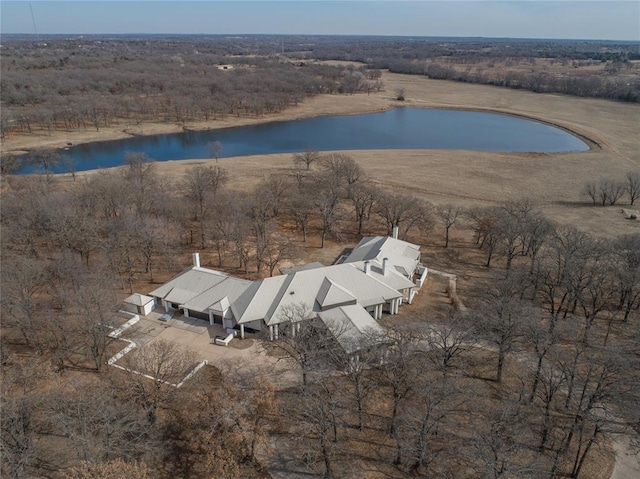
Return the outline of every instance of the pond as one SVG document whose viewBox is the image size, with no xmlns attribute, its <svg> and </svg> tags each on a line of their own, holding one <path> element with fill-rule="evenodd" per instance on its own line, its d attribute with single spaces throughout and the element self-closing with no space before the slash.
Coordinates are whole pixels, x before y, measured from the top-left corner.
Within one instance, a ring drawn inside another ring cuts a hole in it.
<svg viewBox="0 0 640 479">
<path fill-rule="evenodd" d="M 221 142 L 220 158 L 240 156 L 298 152 L 310 148 L 319 151 L 383 149 L 449 149 L 506 152 L 561 152 L 589 150 L 588 145 L 578 138 L 558 128 L 534 121 L 502 114 L 467 111 L 402 107 L 378 113 L 341 116 L 328 116 L 222 129 L 136 137 L 72 146 L 62 153 L 68 157 L 67 165 L 71 162 L 76 171 L 81 171 L 122 165 L 125 152 L 142 152 L 157 161 L 210 158 L 208 143 L 215 141 Z M 20 173 L 34 172 L 34 167 L 24 167 Z M 59 166 L 55 171 L 61 172 L 70 167 Z"/>
</svg>

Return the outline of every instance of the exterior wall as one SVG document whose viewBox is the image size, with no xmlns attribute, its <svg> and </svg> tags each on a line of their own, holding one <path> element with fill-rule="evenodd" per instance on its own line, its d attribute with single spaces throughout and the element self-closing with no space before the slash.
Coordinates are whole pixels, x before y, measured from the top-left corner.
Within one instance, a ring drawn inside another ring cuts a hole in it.
<svg viewBox="0 0 640 479">
<path fill-rule="evenodd" d="M 129 313 L 138 314 L 138 310 L 136 305 L 126 303 L 123 304 L 123 309 Z"/>
<path fill-rule="evenodd" d="M 149 314 L 153 311 L 155 305 L 155 301 L 151 301 L 142 307 L 142 311 L 139 313 L 145 316 Z"/>
</svg>

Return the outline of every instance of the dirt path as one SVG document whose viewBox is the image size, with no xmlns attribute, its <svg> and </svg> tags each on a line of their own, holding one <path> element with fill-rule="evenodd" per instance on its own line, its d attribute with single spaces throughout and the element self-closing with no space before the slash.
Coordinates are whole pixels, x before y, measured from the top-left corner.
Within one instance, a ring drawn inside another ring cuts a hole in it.
<svg viewBox="0 0 640 479">
<path fill-rule="evenodd" d="M 633 447 L 631 439 L 626 435 L 617 434 L 611 435 L 612 443 L 615 453 L 615 463 L 611 479 L 636 479 L 640 478 L 640 453 L 637 448 Z"/>
</svg>

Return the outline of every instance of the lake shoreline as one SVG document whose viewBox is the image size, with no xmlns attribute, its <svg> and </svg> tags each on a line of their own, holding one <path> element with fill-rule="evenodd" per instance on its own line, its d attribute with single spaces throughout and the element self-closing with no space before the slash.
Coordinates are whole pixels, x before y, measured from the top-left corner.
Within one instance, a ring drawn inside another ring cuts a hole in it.
<svg viewBox="0 0 640 479">
<path fill-rule="evenodd" d="M 225 130 L 234 128 L 330 116 L 347 116 L 378 113 L 404 107 L 499 114 L 537 122 L 563 131 L 586 143 L 589 149 L 603 149 L 602 143 L 585 132 L 570 126 L 534 115 L 497 108 L 457 105 L 441 105 L 418 99 L 409 99 L 403 102 L 381 95 L 366 95 L 367 99 L 374 100 L 375 105 L 370 101 L 364 104 L 359 97 L 365 94 L 355 95 L 324 95 L 307 99 L 299 105 L 266 117 L 239 117 L 227 116 L 223 119 L 189 123 L 182 125 L 150 122 L 138 125 L 126 124 L 119 124 L 96 131 L 55 131 L 50 134 L 44 133 L 34 133 L 6 139 L 0 147 L 0 155 L 19 156 L 41 148 L 50 148 L 60 150 L 70 147 L 84 144 L 179 133 L 191 131 L 195 132 Z M 342 98 L 340 111 L 330 111 L 326 108 L 316 108 L 318 103 L 323 104 L 328 96 L 331 101 L 336 97 Z"/>
</svg>

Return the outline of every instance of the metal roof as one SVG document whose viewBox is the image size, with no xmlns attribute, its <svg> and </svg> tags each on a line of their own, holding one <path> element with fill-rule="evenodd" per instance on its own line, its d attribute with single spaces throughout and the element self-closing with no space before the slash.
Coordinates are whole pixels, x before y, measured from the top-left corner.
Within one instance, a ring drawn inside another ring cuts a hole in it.
<svg viewBox="0 0 640 479">
<path fill-rule="evenodd" d="M 363 238 L 343 262 L 346 263 L 355 263 L 363 261 L 377 261 L 381 264 L 384 258 L 388 258 L 388 264 L 405 276 L 410 276 L 415 270 L 419 263 L 420 257 L 420 251 L 419 246 L 405 241 L 389 237 L 367 237 Z"/>
<path fill-rule="evenodd" d="M 231 277 L 225 277 L 222 281 L 215 284 L 208 289 L 193 297 L 184 303 L 184 307 L 190 310 L 202 312 L 206 312 L 209 307 L 218 311 L 223 311 L 228 308 L 230 303 L 232 303 L 239 297 L 251 286 L 252 282 L 247 280 Z M 214 303 L 218 306 L 213 307 Z"/>
<path fill-rule="evenodd" d="M 385 343 L 389 340 L 384 330 L 371 316 L 365 309 L 358 305 L 351 305 L 334 308 L 317 314 L 347 354 L 351 354 L 360 350 L 376 345 Z"/>
<path fill-rule="evenodd" d="M 357 300 L 355 296 L 347 290 L 329 279 L 325 278 L 317 295 L 316 299 L 322 310 L 324 310 L 338 305 L 355 304 Z"/>
<path fill-rule="evenodd" d="M 267 325 L 273 325 L 284 321 L 290 309 L 303 305 L 309 309 L 317 312 L 323 309 L 317 298 L 324 289 L 331 289 L 329 286 L 333 286 L 331 297 L 345 299 L 351 297 L 355 298 L 357 303 L 365 307 L 379 304 L 403 296 L 397 290 L 386 285 L 371 275 L 367 275 L 350 264 L 341 264 L 297 272 L 281 276 L 259 280 L 244 293 L 232 307 L 236 322 L 241 323 L 263 319 Z M 326 279 L 332 282 L 328 286 Z"/>
<path fill-rule="evenodd" d="M 154 301 L 154 297 L 143 295 L 139 293 L 134 293 L 134 294 L 125 299 L 124 302 L 130 304 L 138 306 L 144 306 L 150 302 Z"/>
<path fill-rule="evenodd" d="M 200 267 L 191 266 L 171 279 L 158 288 L 148 294 L 148 295 L 169 300 L 167 297 L 174 288 L 191 293 L 191 296 L 183 295 L 184 301 L 188 301 L 204 291 L 221 282 L 230 276 L 226 274 L 218 271 Z M 182 301 L 170 301 L 177 302 L 182 304 Z"/>
</svg>

